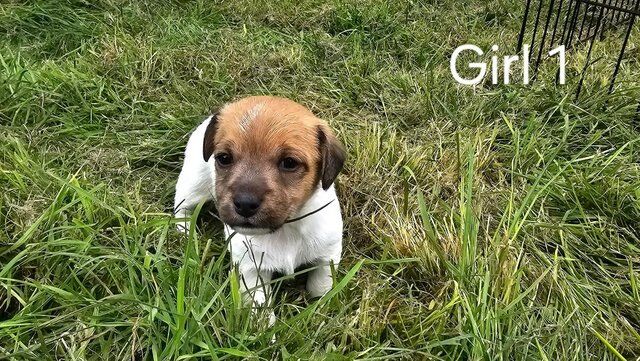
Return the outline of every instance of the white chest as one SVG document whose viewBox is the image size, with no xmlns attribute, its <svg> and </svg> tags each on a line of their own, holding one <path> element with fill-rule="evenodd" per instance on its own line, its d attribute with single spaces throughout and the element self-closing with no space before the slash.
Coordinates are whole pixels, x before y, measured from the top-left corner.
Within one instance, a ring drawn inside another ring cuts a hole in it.
<svg viewBox="0 0 640 361">
<path fill-rule="evenodd" d="M 339 204 L 335 201 L 319 212 L 303 219 L 285 225 L 273 233 L 251 236 L 236 233 L 232 238 L 229 246 L 233 262 L 239 265 L 241 271 L 251 269 L 258 269 L 271 272 L 276 271 L 286 274 L 292 274 L 296 268 L 305 264 L 314 264 L 324 261 L 330 261 L 339 262 L 342 248 L 342 219 Z M 301 211 L 301 215 L 321 207 L 336 197 L 332 187 L 328 192 L 316 192 L 316 194 Z M 228 235 L 234 232 L 225 225 L 225 231 Z"/>
<path fill-rule="evenodd" d="M 230 250 L 234 261 L 240 265 L 270 271 L 277 271 L 286 274 L 292 274 L 296 268 L 304 264 L 308 264 L 320 259 L 325 258 L 322 246 L 322 241 L 298 233 L 292 230 L 280 230 L 275 233 L 258 237 L 252 237 L 236 234 L 230 243 Z"/>
</svg>

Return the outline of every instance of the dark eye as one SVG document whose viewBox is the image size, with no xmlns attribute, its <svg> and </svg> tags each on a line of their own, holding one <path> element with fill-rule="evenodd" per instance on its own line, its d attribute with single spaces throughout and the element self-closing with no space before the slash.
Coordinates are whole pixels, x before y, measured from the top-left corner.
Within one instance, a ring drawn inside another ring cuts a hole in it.
<svg viewBox="0 0 640 361">
<path fill-rule="evenodd" d="M 300 163 L 295 159 L 290 157 L 286 157 L 280 161 L 279 166 L 280 170 L 287 171 L 295 171 L 300 165 Z"/>
<path fill-rule="evenodd" d="M 220 153 L 215 156 L 216 163 L 221 167 L 225 167 L 230 165 L 233 163 L 233 159 L 231 155 L 227 153 Z"/>
</svg>

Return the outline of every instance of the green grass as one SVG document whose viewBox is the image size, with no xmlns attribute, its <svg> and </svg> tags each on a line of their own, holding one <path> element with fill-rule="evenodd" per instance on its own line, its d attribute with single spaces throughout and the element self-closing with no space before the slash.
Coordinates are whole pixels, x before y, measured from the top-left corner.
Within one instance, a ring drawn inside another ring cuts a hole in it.
<svg viewBox="0 0 640 361">
<path fill-rule="evenodd" d="M 266 4 L 253 0 L 210 2 L 66 1 L 4 1 L 0 10 L 0 359 L 22 360 L 309 359 L 560 359 L 635 360 L 640 354 L 640 128 L 633 118 L 640 92 L 638 59 L 640 32 L 635 28 L 614 95 L 606 95 L 607 80 L 619 45 L 614 36 L 596 45 L 602 56 L 590 72 L 579 100 L 571 96 L 586 53 L 583 48 L 567 54 L 569 86 L 553 86 L 554 62 L 547 62 L 534 86 L 457 86 L 449 73 L 449 57 L 455 47 L 465 43 L 513 49 L 523 9 L 522 1 L 469 2 L 279 1 Z M 345 217 L 344 261 L 336 275 L 336 288 L 321 300 L 308 300 L 291 279 L 278 281 L 277 324 L 269 330 L 242 305 L 219 223 L 203 208 L 198 232 L 188 238 L 176 232 L 171 214 L 172 195 L 188 133 L 208 113 L 225 102 L 250 94 L 272 94 L 296 99 L 330 122 L 346 145 L 350 156 L 338 186 Z"/>
</svg>

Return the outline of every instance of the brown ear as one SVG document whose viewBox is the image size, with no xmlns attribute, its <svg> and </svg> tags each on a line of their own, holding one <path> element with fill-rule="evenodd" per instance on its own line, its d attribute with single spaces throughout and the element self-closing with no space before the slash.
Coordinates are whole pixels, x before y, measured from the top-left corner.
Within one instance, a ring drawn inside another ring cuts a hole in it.
<svg viewBox="0 0 640 361">
<path fill-rule="evenodd" d="M 214 139 L 217 128 L 218 114 L 217 112 L 210 117 L 209 123 L 205 131 L 203 143 L 203 156 L 206 163 L 214 152 Z"/>
<path fill-rule="evenodd" d="M 322 183 L 322 187 L 325 191 L 330 187 L 342 169 L 346 158 L 346 153 L 343 146 L 331 131 L 331 130 L 324 126 L 318 126 L 318 138 L 321 158 L 320 177 Z"/>
</svg>

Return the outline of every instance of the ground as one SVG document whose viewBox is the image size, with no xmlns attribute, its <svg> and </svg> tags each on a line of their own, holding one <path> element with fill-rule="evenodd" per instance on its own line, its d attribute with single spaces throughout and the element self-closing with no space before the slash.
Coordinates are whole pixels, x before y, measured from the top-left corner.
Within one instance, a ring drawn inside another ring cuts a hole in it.
<svg viewBox="0 0 640 361">
<path fill-rule="evenodd" d="M 448 61 L 455 47 L 470 42 L 487 51 L 493 43 L 501 46 L 500 55 L 513 55 L 525 1 L 329 1 L 222 2 L 198 1 L 6 1 L 0 4 L 0 302 L 0 359 L 138 360 L 197 359 L 542 359 L 636 359 L 640 353 L 640 127 L 634 117 L 638 98 L 640 34 L 636 26 L 612 96 L 605 91 L 619 47 L 620 33 L 612 33 L 595 46 L 600 51 L 578 100 L 572 95 L 586 52 L 582 46 L 567 54 L 569 85 L 554 85 L 555 60 L 546 61 L 534 84 L 461 86 L 453 82 Z M 278 281 L 277 324 L 269 329 L 242 306 L 219 224 L 205 205 L 198 231 L 189 238 L 175 232 L 171 211 L 173 190 L 188 134 L 204 117 L 225 102 L 251 94 L 272 94 L 291 98 L 307 106 L 335 128 L 350 154 L 337 186 L 345 217 L 344 262 L 336 272 L 336 288 L 321 300 L 309 300 L 291 280 Z"/>
</svg>

